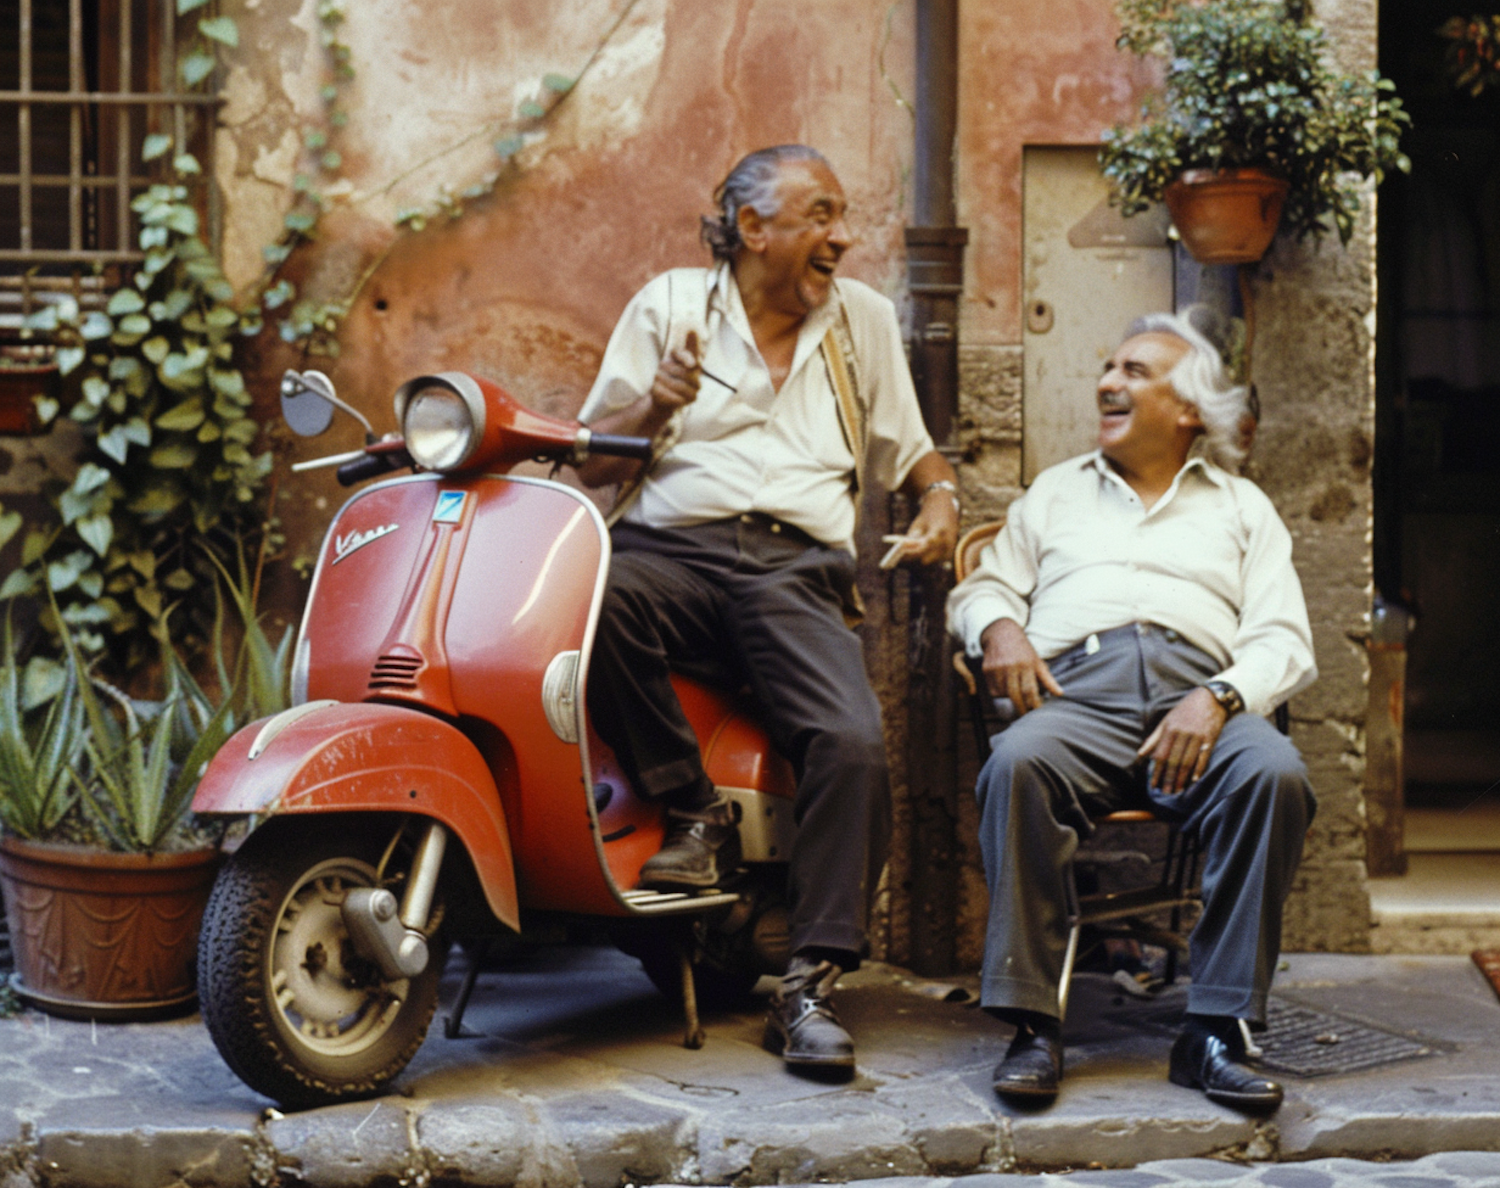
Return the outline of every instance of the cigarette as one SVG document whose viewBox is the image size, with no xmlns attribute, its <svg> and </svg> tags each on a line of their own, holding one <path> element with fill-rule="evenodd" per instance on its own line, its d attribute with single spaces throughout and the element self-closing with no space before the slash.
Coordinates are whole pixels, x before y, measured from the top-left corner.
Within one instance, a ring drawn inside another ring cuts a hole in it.
<svg viewBox="0 0 1500 1188">
<path fill-rule="evenodd" d="M 916 543 L 914 539 L 906 536 L 889 535 L 882 537 L 883 543 L 889 543 L 891 547 L 879 562 L 879 568 L 883 570 L 895 567 L 907 544 Z"/>
</svg>

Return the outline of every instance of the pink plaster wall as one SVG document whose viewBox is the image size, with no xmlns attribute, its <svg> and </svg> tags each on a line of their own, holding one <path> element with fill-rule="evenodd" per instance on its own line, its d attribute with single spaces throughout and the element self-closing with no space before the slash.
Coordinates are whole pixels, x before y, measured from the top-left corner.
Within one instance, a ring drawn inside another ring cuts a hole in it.
<svg viewBox="0 0 1500 1188">
<path fill-rule="evenodd" d="M 1104 129 L 1134 117 L 1139 92 L 1150 82 L 1151 74 L 1134 56 L 1113 47 L 1118 28 L 1112 0 L 992 0 L 961 5 L 960 42 L 963 48 L 960 101 L 959 188 L 960 220 L 970 228 L 963 335 L 969 345 L 1019 344 L 1021 338 L 1022 152 L 1024 145 L 1097 145 Z"/>
</svg>

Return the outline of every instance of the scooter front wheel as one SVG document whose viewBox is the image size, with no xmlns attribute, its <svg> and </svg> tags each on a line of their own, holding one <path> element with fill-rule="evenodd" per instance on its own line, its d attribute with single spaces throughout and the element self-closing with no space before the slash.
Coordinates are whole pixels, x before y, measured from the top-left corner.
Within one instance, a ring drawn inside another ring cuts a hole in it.
<svg viewBox="0 0 1500 1188">
<path fill-rule="evenodd" d="M 378 885 L 377 866 L 383 847 L 378 836 L 324 822 L 311 829 L 278 830 L 273 823 L 251 837 L 220 872 L 205 912 L 199 947 L 199 996 L 204 1021 L 226 1064 L 252 1088 L 292 1109 L 376 1095 L 403 1070 L 422 1043 L 434 1010 L 447 946 L 433 942 L 427 967 L 415 977 L 386 982 L 377 966 L 356 954 L 343 921 L 342 903 L 350 890 Z"/>
</svg>

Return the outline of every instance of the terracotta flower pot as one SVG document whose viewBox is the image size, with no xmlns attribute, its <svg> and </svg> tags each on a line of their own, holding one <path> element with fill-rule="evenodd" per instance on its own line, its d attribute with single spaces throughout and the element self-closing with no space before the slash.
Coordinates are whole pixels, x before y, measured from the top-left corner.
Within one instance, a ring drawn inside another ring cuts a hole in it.
<svg viewBox="0 0 1500 1188">
<path fill-rule="evenodd" d="M 122 1020 L 158 1017 L 189 1010 L 196 999 L 194 959 L 202 914 L 221 858 L 217 849 L 151 855 L 112 853 L 75 846 L 48 844 L 0 837 L 0 872 L 16 970 L 11 983 L 23 998 L 47 1012 L 66 1017 Z"/>
<path fill-rule="evenodd" d="M 1204 264 L 1237 264 L 1258 261 L 1265 253 L 1276 233 L 1289 182 L 1259 168 L 1217 170 L 1189 169 L 1165 189 L 1164 199 L 1183 242 L 1194 259 Z"/>
<path fill-rule="evenodd" d="M 0 362 L 0 434 L 29 434 L 37 432 L 40 427 L 34 402 L 36 396 L 56 397 L 60 383 L 59 372 L 55 365 L 24 366 Z"/>
</svg>

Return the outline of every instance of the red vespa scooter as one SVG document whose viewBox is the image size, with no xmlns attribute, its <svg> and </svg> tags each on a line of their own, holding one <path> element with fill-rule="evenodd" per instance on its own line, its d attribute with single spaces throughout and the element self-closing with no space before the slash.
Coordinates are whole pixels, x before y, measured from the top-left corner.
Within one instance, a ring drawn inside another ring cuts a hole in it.
<svg viewBox="0 0 1500 1188">
<path fill-rule="evenodd" d="M 657 985 L 689 1006 L 689 1044 L 696 1030 L 694 999 L 745 993 L 759 976 L 785 968 L 786 920 L 780 901 L 792 836 L 793 773 L 736 696 L 682 679 L 677 686 L 713 781 L 741 805 L 744 866 L 721 887 L 686 894 L 637 889 L 638 870 L 663 841 L 661 810 L 636 797 L 584 712 L 590 652 L 611 553 L 599 511 L 580 491 L 556 481 L 506 474 L 526 459 L 576 464 L 592 453 L 646 457 L 647 440 L 605 437 L 518 406 L 498 385 L 452 371 L 408 381 L 394 398 L 402 433 L 335 459 L 345 484 L 412 467 L 351 497 L 333 520 L 320 554 L 295 650 L 292 709 L 239 730 L 208 765 L 192 805 L 198 814 L 243 819 L 248 832 L 220 873 L 204 916 L 198 955 L 202 1015 L 223 1058 L 249 1086 L 291 1108 L 374 1095 L 398 1075 L 424 1041 L 450 942 L 524 934 L 578 921 L 607 925 L 619 945 L 639 957 Z M 286 373 L 282 405 L 294 430 L 318 433 L 342 404 L 320 372 Z"/>
</svg>

